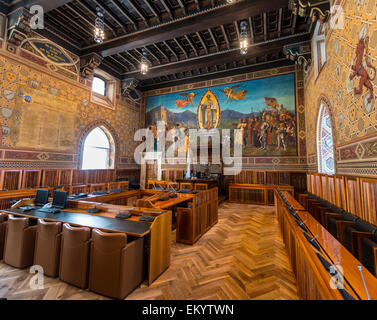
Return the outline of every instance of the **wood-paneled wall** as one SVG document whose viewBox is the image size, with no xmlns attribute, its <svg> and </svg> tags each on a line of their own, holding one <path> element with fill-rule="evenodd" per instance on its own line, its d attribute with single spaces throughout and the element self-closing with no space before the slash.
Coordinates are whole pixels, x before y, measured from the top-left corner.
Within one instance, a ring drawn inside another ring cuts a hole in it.
<svg viewBox="0 0 377 320">
<path fill-rule="evenodd" d="M 330 175 L 314 173 L 307 173 L 307 191 L 351 213 L 368 222 L 377 226 L 377 179 L 359 177 L 335 175 Z"/>
<path fill-rule="evenodd" d="M 122 169 L 116 170 L 112 169 L 104 170 L 87 170 L 65 169 L 0 169 L 0 190 L 16 190 L 43 187 L 52 187 L 68 185 L 84 184 L 107 183 L 116 181 L 119 179 L 132 178 L 133 182 L 138 182 L 139 180 L 140 171 L 133 169 Z"/>
</svg>

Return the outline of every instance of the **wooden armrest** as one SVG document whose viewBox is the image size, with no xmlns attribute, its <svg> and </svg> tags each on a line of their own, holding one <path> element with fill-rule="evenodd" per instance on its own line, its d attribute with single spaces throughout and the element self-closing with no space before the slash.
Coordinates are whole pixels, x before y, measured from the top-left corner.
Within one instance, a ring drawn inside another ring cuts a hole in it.
<svg viewBox="0 0 377 320">
<path fill-rule="evenodd" d="M 351 221 L 337 220 L 336 223 L 337 229 L 337 233 L 339 237 L 339 241 L 344 245 L 345 245 L 345 239 L 346 241 L 345 233 L 345 229 L 348 227 L 355 227 L 355 223 Z"/>
<path fill-rule="evenodd" d="M 353 242 L 352 251 L 353 255 L 360 261 L 362 261 L 362 240 L 363 238 L 367 238 L 371 240 L 375 240 L 375 234 L 373 233 L 356 231 L 352 231 L 352 244 Z"/>
</svg>

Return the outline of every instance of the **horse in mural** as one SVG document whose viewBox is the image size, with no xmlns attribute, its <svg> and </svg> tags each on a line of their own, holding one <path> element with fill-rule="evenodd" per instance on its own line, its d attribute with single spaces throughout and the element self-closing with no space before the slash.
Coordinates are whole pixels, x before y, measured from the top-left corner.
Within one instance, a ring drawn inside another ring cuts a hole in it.
<svg viewBox="0 0 377 320">
<path fill-rule="evenodd" d="M 364 85 L 368 90 L 369 88 L 370 95 L 368 99 L 368 103 L 370 103 L 374 96 L 372 81 L 374 81 L 376 76 L 376 69 L 371 63 L 368 56 L 367 57 L 368 49 L 369 37 L 367 36 L 364 38 L 360 38 L 356 48 L 356 52 L 355 63 L 352 67 L 353 72 L 350 76 L 350 80 L 353 80 L 356 76 L 360 77 L 359 86 L 358 88 L 354 88 L 354 94 L 362 94 Z M 364 63 L 364 57 L 365 59 L 365 66 Z"/>
</svg>

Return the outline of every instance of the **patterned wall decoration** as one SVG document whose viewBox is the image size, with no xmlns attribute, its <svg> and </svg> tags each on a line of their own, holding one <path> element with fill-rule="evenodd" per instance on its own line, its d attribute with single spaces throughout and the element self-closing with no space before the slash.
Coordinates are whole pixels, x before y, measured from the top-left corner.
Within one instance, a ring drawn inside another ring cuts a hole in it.
<svg viewBox="0 0 377 320">
<path fill-rule="evenodd" d="M 305 80 L 306 122 L 308 157 L 308 163 L 310 170 L 317 171 L 317 154 L 316 133 L 319 108 L 321 103 L 319 99 L 321 95 L 327 98 L 334 121 L 333 132 L 336 152 L 337 172 L 341 174 L 347 174 L 364 175 L 377 174 L 375 168 L 377 164 L 377 116 L 376 106 L 377 102 L 376 94 L 377 80 L 376 74 L 377 60 L 377 2 L 373 0 L 342 0 L 341 4 L 344 14 L 344 28 L 331 29 L 326 25 L 326 62 L 316 79 L 314 70 L 310 71 Z"/>
<path fill-rule="evenodd" d="M 143 104 L 145 109 L 146 100 L 150 97 L 175 93 L 192 92 L 217 86 L 225 86 L 230 88 L 237 83 L 244 81 L 264 78 L 274 76 L 282 75 L 294 72 L 295 76 L 296 113 L 297 119 L 297 153 L 294 155 L 267 153 L 258 156 L 249 154 L 243 157 L 243 165 L 246 169 L 248 167 L 264 169 L 287 170 L 304 170 L 307 168 L 306 163 L 306 144 L 305 121 L 304 92 L 303 71 L 299 66 L 288 66 L 275 69 L 271 69 L 224 78 L 200 82 L 178 86 L 168 88 L 164 88 L 146 92 Z M 175 168 L 174 162 L 169 161 L 168 167 Z M 185 97 L 181 97 L 183 103 Z M 199 94 L 196 98 L 200 99 Z M 190 96 L 185 99 L 189 100 Z M 146 108 L 147 112 L 150 110 Z"/>
<path fill-rule="evenodd" d="M 140 116 L 140 104 L 120 96 L 120 84 L 117 83 L 116 109 L 112 110 L 90 102 L 91 87 L 87 85 L 91 82 L 81 78 L 74 79 L 59 72 L 54 72 L 43 63 L 39 64 L 39 59 L 29 59 L 23 55 L 26 51 L 17 47 L 12 53 L 8 49 L 10 44 L 4 43 L 0 51 L 0 124 L 1 128 L 0 141 L 0 166 L 15 167 L 69 167 L 76 168 L 78 159 L 77 148 L 79 137 L 88 125 L 94 122 L 99 121 L 106 123 L 114 130 L 119 146 L 117 153 L 118 159 L 117 168 L 135 167 L 133 156 L 134 148 L 139 144 L 133 141 L 134 132 L 144 125 L 144 120 Z"/>
</svg>

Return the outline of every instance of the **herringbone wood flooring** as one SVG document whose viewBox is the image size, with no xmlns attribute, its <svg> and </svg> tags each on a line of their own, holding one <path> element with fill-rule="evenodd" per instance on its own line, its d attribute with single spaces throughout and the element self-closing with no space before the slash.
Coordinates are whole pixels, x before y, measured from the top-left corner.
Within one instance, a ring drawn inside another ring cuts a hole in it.
<svg viewBox="0 0 377 320">
<path fill-rule="evenodd" d="M 239 204 L 232 204 L 225 202 L 219 207 L 219 222 L 193 246 L 189 246 L 175 243 L 175 233 L 173 235 L 171 266 L 149 287 L 143 284 L 126 298 L 128 299 L 195 299 L 298 299 L 295 281 L 281 237 L 275 213 L 273 208 Z M 28 269 L 20 270 L 0 262 L 0 297 L 5 297 L 9 299 L 107 299 L 87 290 L 81 290 L 58 280 L 44 277 L 44 289 L 38 290 L 30 290 L 29 283 L 32 275 L 28 273 Z"/>
</svg>

